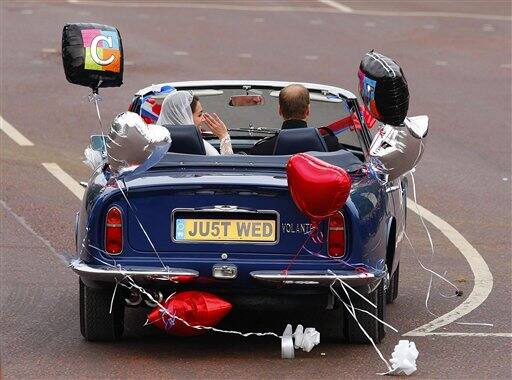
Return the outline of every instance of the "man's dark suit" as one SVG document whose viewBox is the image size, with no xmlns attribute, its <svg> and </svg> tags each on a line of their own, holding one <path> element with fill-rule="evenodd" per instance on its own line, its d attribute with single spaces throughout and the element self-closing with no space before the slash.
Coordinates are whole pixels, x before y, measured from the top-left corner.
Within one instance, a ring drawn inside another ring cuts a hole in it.
<svg viewBox="0 0 512 380">
<path fill-rule="evenodd" d="M 275 145 L 277 139 L 277 135 L 265 138 L 256 143 L 252 149 L 250 154 L 257 155 L 272 155 L 274 151 Z M 308 124 L 303 120 L 291 119 L 283 122 L 281 129 L 285 129 L 306 128 Z"/>
<path fill-rule="evenodd" d="M 250 154 L 255 155 L 273 155 L 277 139 L 277 135 L 272 136 L 264 138 L 256 143 L 251 150 Z M 290 119 L 283 122 L 281 129 L 285 129 L 308 128 L 306 121 L 297 119 Z M 339 148 L 337 138 L 328 134 L 324 136 L 329 151 L 337 150 Z"/>
</svg>

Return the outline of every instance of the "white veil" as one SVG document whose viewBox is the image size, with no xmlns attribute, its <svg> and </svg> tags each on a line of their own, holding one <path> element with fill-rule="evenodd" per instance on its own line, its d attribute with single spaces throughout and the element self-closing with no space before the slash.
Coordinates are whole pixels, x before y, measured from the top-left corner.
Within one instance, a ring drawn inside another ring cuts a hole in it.
<svg viewBox="0 0 512 380">
<path fill-rule="evenodd" d="M 191 107 L 190 105 L 193 99 L 193 95 L 187 91 L 175 91 L 166 96 L 162 104 L 161 112 L 157 121 L 156 124 L 161 125 L 194 125 Z"/>
<path fill-rule="evenodd" d="M 156 124 L 161 125 L 194 125 L 194 121 L 191 108 L 191 103 L 193 99 L 193 95 L 187 91 L 175 91 L 167 95 L 164 99 L 159 117 Z M 205 150 L 207 155 L 219 155 L 219 152 L 209 143 L 203 139 Z"/>
</svg>

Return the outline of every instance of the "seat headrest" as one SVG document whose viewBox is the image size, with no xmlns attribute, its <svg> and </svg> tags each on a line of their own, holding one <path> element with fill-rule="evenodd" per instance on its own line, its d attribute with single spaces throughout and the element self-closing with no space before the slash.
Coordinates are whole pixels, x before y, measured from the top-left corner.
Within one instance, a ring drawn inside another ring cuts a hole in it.
<svg viewBox="0 0 512 380">
<path fill-rule="evenodd" d="M 323 138 L 317 129 L 309 127 L 307 128 L 284 129 L 279 132 L 274 150 L 274 155 L 288 155 L 310 151 L 328 152 L 328 150 Z"/>
<path fill-rule="evenodd" d="M 165 125 L 163 126 L 169 130 L 171 138 L 171 145 L 168 152 L 203 155 L 206 155 L 203 139 L 195 125 Z"/>
</svg>

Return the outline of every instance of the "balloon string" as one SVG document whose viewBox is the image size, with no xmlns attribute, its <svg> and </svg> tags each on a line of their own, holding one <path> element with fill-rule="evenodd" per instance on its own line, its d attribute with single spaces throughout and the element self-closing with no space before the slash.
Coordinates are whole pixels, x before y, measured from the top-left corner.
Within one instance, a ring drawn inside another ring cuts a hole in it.
<svg viewBox="0 0 512 380">
<path fill-rule="evenodd" d="M 105 133 L 104 128 L 102 122 L 99 105 L 99 101 L 103 100 L 99 94 L 98 93 L 98 89 L 101 85 L 102 84 L 102 80 L 101 79 L 98 83 L 97 87 L 91 91 L 91 92 L 88 96 L 89 102 L 93 102 L 94 101 L 98 119 L 103 139 L 104 137 L 105 139 Z"/>
<path fill-rule="evenodd" d="M 116 177 L 115 180 L 124 198 L 132 212 L 146 238 L 151 246 L 153 250 L 160 262 L 163 268 L 165 269 L 166 267 L 157 250 L 149 236 L 140 220 L 137 215 L 136 211 L 128 199 L 120 184 L 118 179 Z"/>
<path fill-rule="evenodd" d="M 288 272 L 290 268 L 295 262 L 297 258 L 302 251 L 305 247 L 308 242 L 311 238 L 312 236 L 310 232 L 302 245 L 298 250 L 294 256 L 290 261 L 287 266 L 283 271 L 285 275 L 285 277 L 283 283 L 285 282 L 288 275 Z"/>
<path fill-rule="evenodd" d="M 309 254 L 313 256 L 331 261 L 342 264 L 353 269 L 358 273 L 364 274 L 368 273 L 368 269 L 371 269 L 376 272 L 381 271 L 369 265 L 364 263 L 360 263 L 352 264 L 342 259 L 337 258 L 324 255 L 321 253 L 322 249 L 321 245 L 325 243 L 324 236 L 323 232 L 318 229 L 318 227 L 314 227 L 308 232 L 305 240 L 293 257 L 289 262 L 287 266 L 283 271 L 285 277 L 281 285 L 282 287 L 286 281 L 289 271 L 292 266 L 296 261 L 301 252 L 304 251 Z M 319 245 L 318 250 L 314 251 L 308 248 L 307 244 L 310 240 Z"/>
<path fill-rule="evenodd" d="M 462 291 L 458 287 L 442 275 L 423 265 L 416 253 L 416 251 L 411 241 L 404 230 L 404 235 L 410 246 L 416 259 L 418 262 L 421 268 L 430 273 L 429 283 L 425 300 L 425 307 L 428 313 L 437 318 L 439 316 L 431 311 L 428 305 L 433 284 L 433 277 L 435 276 L 452 286 L 455 290 L 455 296 L 462 296 Z M 416 211 L 427 234 L 429 240 L 431 252 L 430 259 L 430 266 L 433 266 L 435 253 L 434 246 L 431 235 L 425 223 L 421 212 L 418 206 L 414 176 L 414 169 L 410 172 L 413 188 L 413 197 L 415 204 Z M 474 322 L 455 322 L 456 324 L 463 325 L 488 326 L 493 327 L 493 324 L 489 323 Z"/>
<path fill-rule="evenodd" d="M 329 270 L 330 273 L 335 276 L 335 280 L 331 283 L 330 288 L 331 291 L 342 304 L 355 321 L 361 330 L 371 343 L 381 360 L 386 364 L 387 368 L 391 371 L 391 367 L 388 362 L 384 357 L 382 353 L 378 348 L 374 341 L 363 327 L 360 322 L 356 314 L 356 310 L 363 312 L 368 315 L 375 319 L 380 323 L 384 324 L 392 329 L 396 332 L 399 332 L 395 328 L 377 317 L 373 314 L 365 310 L 358 308 L 354 307 L 350 296 L 347 290 L 347 287 L 352 290 L 360 297 L 375 308 L 378 307 L 372 303 L 365 297 L 351 287 L 347 284 L 333 272 Z M 348 300 L 349 304 L 345 302 L 334 288 L 334 284 L 338 281 L 340 285 Z"/>
</svg>

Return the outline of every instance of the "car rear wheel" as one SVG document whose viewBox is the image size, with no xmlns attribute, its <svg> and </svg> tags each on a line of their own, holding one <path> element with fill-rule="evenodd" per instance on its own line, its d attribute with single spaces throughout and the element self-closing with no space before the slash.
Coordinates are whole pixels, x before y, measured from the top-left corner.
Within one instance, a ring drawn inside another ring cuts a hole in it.
<svg viewBox="0 0 512 380">
<path fill-rule="evenodd" d="M 353 306 L 366 311 L 372 314 L 369 315 L 360 311 L 356 310 L 356 315 L 361 325 L 375 343 L 380 343 L 385 336 L 385 332 L 384 325 L 371 316 L 372 315 L 380 319 L 385 321 L 385 308 L 386 304 L 385 299 L 384 281 L 380 282 L 379 287 L 365 297 L 377 306 L 376 309 L 361 298 L 355 294 L 351 294 L 351 298 Z M 368 344 L 371 342 L 363 332 L 356 321 L 349 312 L 345 308 L 345 315 L 344 319 L 345 333 L 346 340 L 350 343 L 357 343 Z"/>
<path fill-rule="evenodd" d="M 80 294 L 80 325 L 81 333 L 88 341 L 115 341 L 120 339 L 123 333 L 124 327 L 124 303 L 119 291 L 115 296 L 112 305 L 112 313 L 110 313 L 113 292 L 108 290 L 91 288 L 84 284 L 80 278 L 79 282 Z"/>
<path fill-rule="evenodd" d="M 386 303 L 393 303 L 395 299 L 396 299 L 398 295 L 399 279 L 399 272 L 400 266 L 399 263 L 395 271 L 391 277 L 390 280 L 388 288 L 386 291 Z"/>
</svg>

